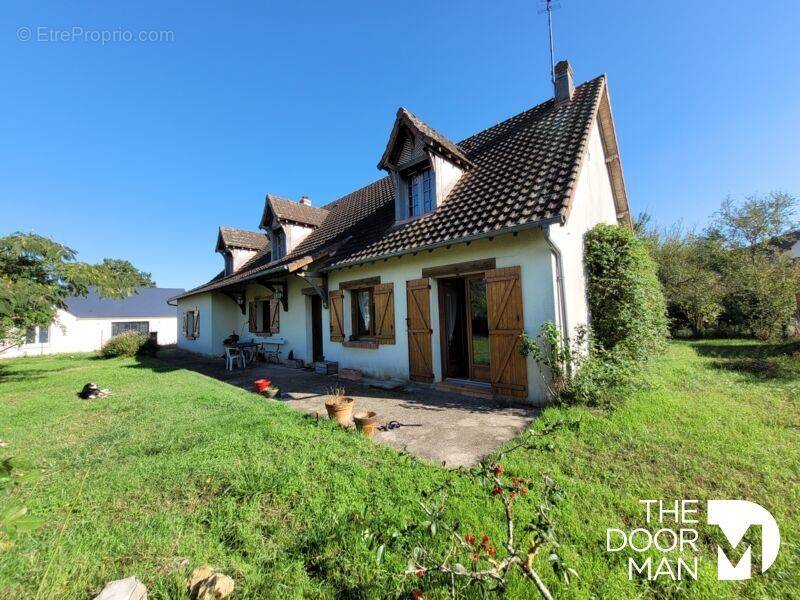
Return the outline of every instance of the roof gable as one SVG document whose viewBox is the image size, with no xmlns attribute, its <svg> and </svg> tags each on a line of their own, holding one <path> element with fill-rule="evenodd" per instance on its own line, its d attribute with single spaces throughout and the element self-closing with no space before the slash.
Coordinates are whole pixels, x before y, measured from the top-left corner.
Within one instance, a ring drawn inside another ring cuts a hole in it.
<svg viewBox="0 0 800 600">
<path fill-rule="evenodd" d="M 238 249 L 253 250 L 257 251 L 268 247 L 269 241 L 267 237 L 264 233 L 222 226 L 219 230 L 215 251 L 220 252 L 229 249 Z"/>
<path fill-rule="evenodd" d="M 424 156 L 425 149 L 439 154 L 463 168 L 467 168 L 473 165 L 469 159 L 459 147 L 443 135 L 422 121 L 402 106 L 397 112 L 396 118 L 385 149 L 378 166 L 379 169 L 401 168 Z"/>
<path fill-rule="evenodd" d="M 325 208 L 319 208 L 306 204 L 287 199 L 271 194 L 266 194 L 265 206 L 260 225 L 262 229 L 270 229 L 273 217 L 283 224 L 286 223 L 296 224 L 307 227 L 317 227 L 322 224 L 327 216 L 328 212 Z"/>
</svg>

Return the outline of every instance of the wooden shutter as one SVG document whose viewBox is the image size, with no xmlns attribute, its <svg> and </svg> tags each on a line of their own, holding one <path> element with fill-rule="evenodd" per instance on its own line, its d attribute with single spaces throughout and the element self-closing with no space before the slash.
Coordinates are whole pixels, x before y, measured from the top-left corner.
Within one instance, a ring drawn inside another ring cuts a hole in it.
<svg viewBox="0 0 800 600">
<path fill-rule="evenodd" d="M 375 338 L 382 344 L 395 344 L 395 329 L 394 310 L 393 283 L 386 283 L 377 285 L 373 287 L 373 295 L 375 311 Z"/>
<path fill-rule="evenodd" d="M 510 267 L 487 271 L 485 275 L 487 294 L 492 392 L 495 394 L 522 398 L 527 396 L 527 379 L 526 360 L 520 353 L 520 335 L 523 330 L 523 309 L 520 276 L 520 267 Z"/>
<path fill-rule="evenodd" d="M 188 321 L 188 313 L 184 311 L 182 318 L 182 332 L 184 337 L 188 337 L 187 323 Z"/>
<path fill-rule="evenodd" d="M 340 342 L 344 341 L 343 315 L 343 298 L 344 294 L 342 290 L 329 291 L 330 334 L 330 340 L 336 342 Z"/>
<path fill-rule="evenodd" d="M 409 377 L 413 380 L 429 383 L 433 382 L 432 356 L 430 316 L 430 280 L 426 278 L 406 281 L 407 297 L 407 320 L 409 363 Z"/>
<path fill-rule="evenodd" d="M 194 313 L 194 325 L 193 336 L 194 338 L 198 338 L 200 334 L 200 327 L 199 310 L 195 310 Z"/>
<path fill-rule="evenodd" d="M 269 301 L 270 305 L 270 316 L 269 333 L 280 333 L 280 311 L 281 301 L 273 299 Z"/>
<path fill-rule="evenodd" d="M 248 303 L 248 331 L 252 333 L 257 332 L 257 303 L 253 301 Z"/>
</svg>

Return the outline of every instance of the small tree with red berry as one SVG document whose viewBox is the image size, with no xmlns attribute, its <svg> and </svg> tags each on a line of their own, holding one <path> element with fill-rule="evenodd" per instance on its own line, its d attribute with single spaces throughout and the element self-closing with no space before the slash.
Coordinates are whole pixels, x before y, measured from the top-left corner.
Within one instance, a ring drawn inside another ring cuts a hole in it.
<svg viewBox="0 0 800 600">
<path fill-rule="evenodd" d="M 502 504 L 504 519 L 504 538 L 495 544 L 486 533 L 461 533 L 460 520 L 448 521 L 445 517 L 447 483 L 419 503 L 426 516 L 424 522 L 407 525 L 402 532 L 395 532 L 387 539 L 370 531 L 364 535 L 372 543 L 378 543 L 377 556 L 379 562 L 387 545 L 392 544 L 415 529 L 427 529 L 433 537 L 442 532 L 449 538 L 449 546 L 444 555 L 422 545 L 415 546 L 408 560 L 404 575 L 416 577 L 429 589 L 447 586 L 453 599 L 470 586 L 477 586 L 483 591 L 504 591 L 509 573 L 515 570 L 533 583 L 543 598 L 552 600 L 552 595 L 534 566 L 534 558 L 545 549 L 549 552 L 548 559 L 553 569 L 567 585 L 577 572 L 565 563 L 560 554 L 551 513 L 552 508 L 563 496 L 563 492 L 549 475 L 545 476 L 541 500 L 532 519 L 519 529 L 514 517 L 514 507 L 518 502 L 527 500 L 531 481 L 508 473 L 501 460 L 510 453 L 521 449 L 551 451 L 555 447 L 546 437 L 561 427 L 578 429 L 579 421 L 556 421 L 547 423 L 536 431 L 532 429 L 516 444 L 469 471 L 488 492 L 490 496 Z M 415 589 L 411 597 L 423 599 L 423 589 Z"/>
</svg>

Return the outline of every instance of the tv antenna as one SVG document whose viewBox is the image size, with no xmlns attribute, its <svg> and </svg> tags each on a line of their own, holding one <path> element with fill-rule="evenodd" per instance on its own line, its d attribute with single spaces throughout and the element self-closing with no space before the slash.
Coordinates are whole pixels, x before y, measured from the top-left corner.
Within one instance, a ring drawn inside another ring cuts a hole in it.
<svg viewBox="0 0 800 600">
<path fill-rule="evenodd" d="M 554 69 L 555 65 L 554 58 L 554 40 L 552 22 L 552 12 L 560 8 L 560 2 L 553 2 L 553 0 L 543 0 L 539 14 L 547 13 L 550 51 L 551 71 L 551 83 L 555 85 L 555 76 Z"/>
</svg>

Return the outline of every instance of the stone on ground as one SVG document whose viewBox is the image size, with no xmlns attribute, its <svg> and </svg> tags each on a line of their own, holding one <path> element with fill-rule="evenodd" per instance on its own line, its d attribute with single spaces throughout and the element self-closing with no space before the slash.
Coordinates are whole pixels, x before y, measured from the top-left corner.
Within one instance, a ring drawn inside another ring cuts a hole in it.
<svg viewBox="0 0 800 600">
<path fill-rule="evenodd" d="M 147 590 L 144 584 L 134 576 L 127 578 L 108 582 L 100 594 L 95 597 L 94 600 L 147 600 Z"/>
<path fill-rule="evenodd" d="M 215 572 L 213 568 L 208 566 L 205 566 L 197 568 L 191 573 L 187 584 L 191 597 L 197 600 L 219 600 L 226 597 L 232 593 L 235 585 L 233 579 L 224 574 Z"/>
</svg>

